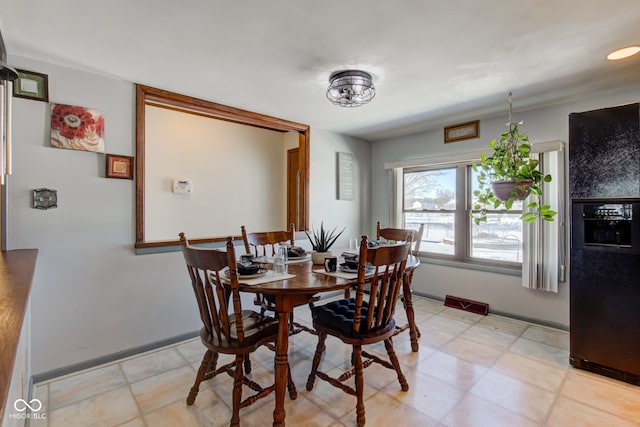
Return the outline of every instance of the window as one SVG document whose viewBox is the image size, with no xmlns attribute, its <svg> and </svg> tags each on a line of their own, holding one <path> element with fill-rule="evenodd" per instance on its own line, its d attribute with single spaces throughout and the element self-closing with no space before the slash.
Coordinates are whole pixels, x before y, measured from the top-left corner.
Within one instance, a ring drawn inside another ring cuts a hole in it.
<svg viewBox="0 0 640 427">
<path fill-rule="evenodd" d="M 551 292 L 558 292 L 558 283 L 565 280 L 566 264 L 566 196 L 565 181 L 567 156 L 564 141 L 549 141 L 534 144 L 531 152 L 539 158 L 543 174 L 552 174 L 552 182 L 545 185 L 543 202 L 559 212 L 554 222 L 540 221 L 534 224 L 524 224 L 519 218 L 526 200 L 509 211 L 503 210 L 490 212 L 487 223 L 477 228 L 468 214 L 477 181 L 470 166 L 473 160 L 481 158 L 481 150 L 424 157 L 385 163 L 385 168 L 389 174 L 389 222 L 400 227 L 418 229 L 420 224 L 424 224 L 424 231 L 419 252 L 425 257 L 477 266 L 482 269 L 513 274 L 521 274 L 523 287 Z"/>
<path fill-rule="evenodd" d="M 475 225 L 469 215 L 468 207 L 473 206 L 473 191 L 479 186 L 469 161 L 443 167 L 415 167 L 403 169 L 402 192 L 402 217 L 403 227 L 416 229 L 424 223 L 424 230 L 419 251 L 429 256 L 466 262 L 520 268 L 522 261 L 522 247 L 523 223 L 519 218 L 522 213 L 522 202 L 516 203 L 510 211 L 499 210 L 489 211 L 487 222 L 479 226 Z"/>
<path fill-rule="evenodd" d="M 445 168 L 441 169 L 413 170 L 405 171 L 404 175 L 403 216 L 404 228 L 418 229 L 420 224 L 424 224 L 424 231 L 420 247 L 421 251 L 447 255 L 454 255 L 456 215 L 456 179 L 457 172 L 456 168 Z"/>
<path fill-rule="evenodd" d="M 470 258 L 491 260 L 501 262 L 522 263 L 522 246 L 523 224 L 520 218 L 523 212 L 523 201 L 515 202 L 509 211 L 501 210 L 488 210 L 487 221 L 478 226 L 471 220 L 471 233 Z M 479 188 L 475 172 L 468 166 L 467 171 L 469 177 L 471 190 L 468 196 L 470 200 L 468 206 L 472 206 L 478 201 L 472 193 Z"/>
</svg>

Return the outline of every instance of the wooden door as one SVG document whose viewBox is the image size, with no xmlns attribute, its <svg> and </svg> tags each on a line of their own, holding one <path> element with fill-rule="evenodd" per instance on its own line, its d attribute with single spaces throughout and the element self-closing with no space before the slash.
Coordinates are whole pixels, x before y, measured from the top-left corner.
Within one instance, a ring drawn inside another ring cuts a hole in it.
<svg viewBox="0 0 640 427">
<path fill-rule="evenodd" d="M 295 230 L 300 230 L 300 199 L 301 177 L 299 165 L 299 148 L 295 148 L 287 151 L 287 225 L 293 223 L 295 226 Z"/>
</svg>

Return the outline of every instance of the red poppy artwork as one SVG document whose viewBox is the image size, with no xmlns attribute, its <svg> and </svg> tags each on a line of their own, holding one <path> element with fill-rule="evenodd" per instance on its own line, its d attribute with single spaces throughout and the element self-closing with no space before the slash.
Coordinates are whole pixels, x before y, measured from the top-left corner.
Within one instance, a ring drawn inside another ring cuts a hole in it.
<svg viewBox="0 0 640 427">
<path fill-rule="evenodd" d="M 100 110 L 89 108 L 51 103 L 51 146 L 61 148 L 97 152 L 104 153 L 104 119 L 103 114 Z"/>
</svg>

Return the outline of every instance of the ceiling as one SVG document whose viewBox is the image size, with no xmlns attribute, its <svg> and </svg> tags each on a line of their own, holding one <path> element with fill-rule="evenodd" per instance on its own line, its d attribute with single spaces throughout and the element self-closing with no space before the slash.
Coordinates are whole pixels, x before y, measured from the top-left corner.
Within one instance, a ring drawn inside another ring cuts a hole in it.
<svg viewBox="0 0 640 427">
<path fill-rule="evenodd" d="M 507 112 L 507 93 L 513 91 L 514 111 L 566 101 L 593 92 L 640 83 L 640 55 L 613 63 L 603 59 L 614 48 L 640 43 L 640 8 L 637 0 L 591 1 L 577 0 L 406 0 L 384 1 L 358 0 L 235 0 L 189 0 L 180 2 L 163 0 L 0 0 L 0 26 L 11 63 L 12 54 L 91 71 L 297 122 L 370 140 L 394 137 Z M 332 71 L 359 68 L 372 74 L 378 91 L 372 103 L 359 108 L 342 108 L 329 103 L 324 94 Z"/>
</svg>

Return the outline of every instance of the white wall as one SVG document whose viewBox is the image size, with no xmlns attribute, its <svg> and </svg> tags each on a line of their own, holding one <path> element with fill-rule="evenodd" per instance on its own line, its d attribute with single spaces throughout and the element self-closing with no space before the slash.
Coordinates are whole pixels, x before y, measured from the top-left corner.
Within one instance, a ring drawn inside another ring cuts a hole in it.
<svg viewBox="0 0 640 427">
<path fill-rule="evenodd" d="M 336 247 L 348 248 L 348 237 L 354 237 L 369 232 L 371 219 L 370 213 L 371 209 L 370 195 L 371 191 L 371 150 L 370 143 L 343 135 L 319 130 L 314 130 L 311 137 L 310 167 L 311 171 L 310 188 L 310 222 L 313 229 L 318 228 L 323 220 L 325 227 L 346 227 L 345 231 L 336 243 Z M 354 201 L 337 200 L 337 152 L 353 153 L 354 185 Z"/>
<path fill-rule="evenodd" d="M 217 236 L 240 235 L 239 224 L 246 224 L 249 230 L 275 230 L 286 229 L 286 165 L 285 133 L 245 125 L 155 106 L 146 106 L 145 145 L 145 206 L 144 233 L 145 241 L 164 240 L 175 240 L 181 231 L 191 238 Z M 193 187 L 191 194 L 173 194 L 173 179 L 187 179 L 192 181 Z"/>
<path fill-rule="evenodd" d="M 129 180 L 105 179 L 105 157 L 101 154 L 51 148 L 49 144 L 49 108 L 47 103 L 22 99 L 14 99 L 14 174 L 9 179 L 8 249 L 39 248 L 39 253 L 31 296 L 33 374 L 39 374 L 191 332 L 200 328 L 200 322 L 180 252 L 135 256 L 133 249 L 135 234 L 135 182 Z M 310 216 L 313 224 L 346 225 L 349 232 L 358 233 L 370 224 L 370 177 L 371 151 L 369 143 L 327 132 L 311 130 L 311 169 Z M 135 91 L 132 83 L 17 56 L 9 56 L 10 63 L 19 68 L 48 74 L 50 102 L 100 108 L 105 116 L 105 146 L 108 153 L 133 156 L 135 152 Z M 335 151 L 353 152 L 357 176 L 356 200 L 347 202 L 335 200 Z M 58 208 L 44 211 L 31 208 L 31 190 L 43 187 L 58 190 Z"/>
<path fill-rule="evenodd" d="M 474 271 L 423 263 L 414 275 L 414 289 L 418 292 L 443 298 L 448 294 L 489 303 L 490 309 L 519 316 L 567 326 L 569 322 L 569 290 L 568 282 L 560 285 L 559 294 L 553 294 L 525 289 L 520 286 L 520 277 Z M 486 148 L 489 141 L 506 130 L 507 114 L 507 105 L 505 101 L 505 115 L 480 121 L 480 138 L 444 144 L 442 129 L 403 137 L 374 142 L 372 156 L 372 185 L 375 190 L 372 196 L 372 218 L 388 220 L 389 203 L 387 173 L 384 169 L 384 163 L 435 155 L 443 155 Z M 517 92 L 514 96 L 514 120 L 525 120 L 522 129 L 533 143 L 557 140 L 568 142 L 568 114 L 640 101 L 640 86 L 599 94 L 587 94 L 580 100 L 529 111 L 517 111 Z M 467 117 L 472 120 L 477 118 Z"/>
</svg>

